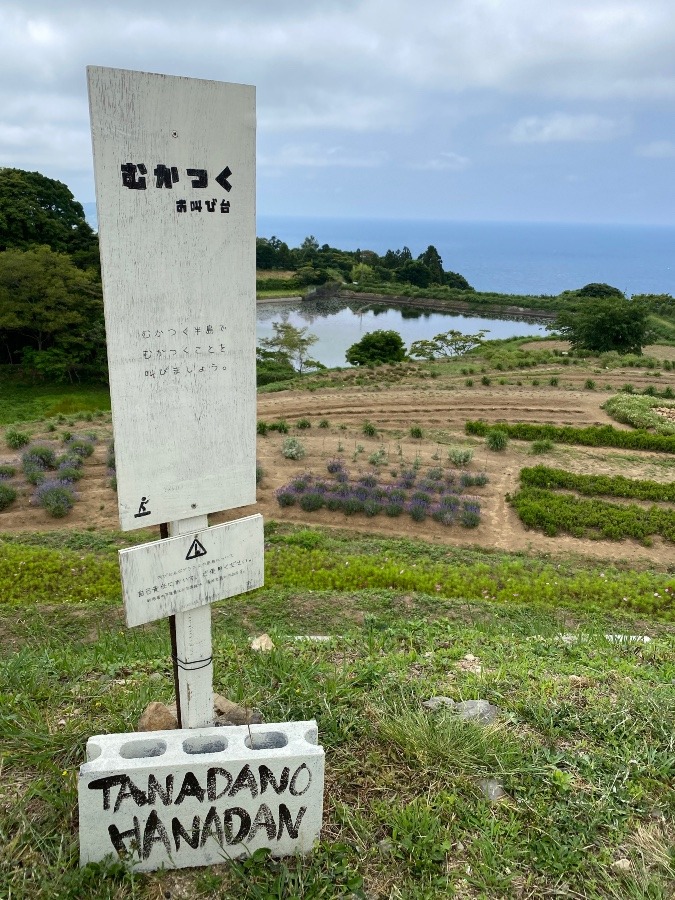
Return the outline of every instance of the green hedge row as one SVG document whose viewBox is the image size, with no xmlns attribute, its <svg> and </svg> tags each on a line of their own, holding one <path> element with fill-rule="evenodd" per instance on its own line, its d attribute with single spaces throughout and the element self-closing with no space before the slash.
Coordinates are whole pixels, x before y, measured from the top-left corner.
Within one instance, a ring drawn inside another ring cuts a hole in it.
<svg viewBox="0 0 675 900">
<path fill-rule="evenodd" d="M 675 482 L 661 483 L 650 480 L 631 479 L 621 475 L 614 476 L 577 474 L 560 469 L 552 468 L 542 465 L 524 468 L 520 471 L 520 483 L 526 487 L 534 487 L 552 490 L 559 489 L 570 489 L 587 496 L 595 496 L 600 495 L 643 500 L 675 502 Z"/>
<path fill-rule="evenodd" d="M 587 500 L 534 487 L 525 487 L 513 496 L 507 497 L 525 526 L 542 530 L 547 536 L 554 536 L 563 531 L 579 538 L 596 537 L 618 540 L 629 537 L 648 543 L 651 536 L 657 534 L 670 541 L 675 542 L 675 511 L 653 506 L 647 508 L 634 505 L 619 505 L 600 500 Z"/>
<path fill-rule="evenodd" d="M 512 424 L 498 423 L 498 427 L 507 432 L 509 437 L 522 440 L 531 440 L 548 439 L 557 443 L 576 444 L 594 447 L 615 447 L 625 449 L 675 453 L 675 435 L 658 435 L 641 430 L 631 431 L 619 430 L 610 425 L 581 428 L 570 426 L 557 426 L 545 424 L 518 423 Z M 485 436 L 488 430 L 495 426 L 483 421 L 467 421 L 465 428 L 467 435 Z"/>
</svg>

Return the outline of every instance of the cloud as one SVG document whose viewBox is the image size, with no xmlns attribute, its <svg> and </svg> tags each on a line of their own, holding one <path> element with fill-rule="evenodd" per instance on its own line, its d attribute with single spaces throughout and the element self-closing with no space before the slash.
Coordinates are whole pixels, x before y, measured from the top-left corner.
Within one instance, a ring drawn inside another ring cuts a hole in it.
<svg viewBox="0 0 675 900">
<path fill-rule="evenodd" d="M 675 142 L 668 140 L 658 140 L 639 146 L 636 151 L 637 155 L 648 158 L 671 158 L 675 157 Z"/>
<path fill-rule="evenodd" d="M 626 121 L 619 121 L 592 114 L 573 114 L 556 112 L 545 116 L 527 116 L 518 120 L 509 131 L 509 140 L 514 143 L 547 143 L 605 141 L 612 140 L 625 134 L 628 127 Z"/>
<path fill-rule="evenodd" d="M 445 171 L 464 171 L 470 164 L 469 158 L 454 152 L 442 152 L 435 157 L 425 161 L 413 164 L 412 168 L 421 170 L 438 172 Z"/>
<path fill-rule="evenodd" d="M 375 168 L 380 166 L 387 160 L 387 154 L 383 151 L 374 151 L 363 154 L 355 155 L 338 146 L 332 147 L 322 147 L 317 143 L 304 145 L 296 144 L 287 144 L 280 147 L 278 151 L 271 153 L 259 153 L 257 163 L 262 168 L 284 169 L 298 167 L 309 168 Z"/>
</svg>

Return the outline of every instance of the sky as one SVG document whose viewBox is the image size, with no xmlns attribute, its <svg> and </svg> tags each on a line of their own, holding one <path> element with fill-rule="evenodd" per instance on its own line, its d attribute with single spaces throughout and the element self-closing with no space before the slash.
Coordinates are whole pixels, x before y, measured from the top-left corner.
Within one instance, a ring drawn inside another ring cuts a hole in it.
<svg viewBox="0 0 675 900">
<path fill-rule="evenodd" d="M 671 0 L 299 0 L 193 0 L 187 4 L 169 0 L 47 0 L 0 0 L 0 165 L 40 172 L 66 183 L 81 203 L 95 200 L 85 68 L 90 64 L 256 85 L 257 102 L 257 201 L 259 214 L 366 218 L 650 224 L 675 225 L 675 3 Z"/>
</svg>

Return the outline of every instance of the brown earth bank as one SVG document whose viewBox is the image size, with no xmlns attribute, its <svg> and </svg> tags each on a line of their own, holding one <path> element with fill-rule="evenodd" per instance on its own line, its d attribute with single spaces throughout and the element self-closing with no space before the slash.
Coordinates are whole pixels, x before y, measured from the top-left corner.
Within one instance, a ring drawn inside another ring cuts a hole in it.
<svg viewBox="0 0 675 900">
<path fill-rule="evenodd" d="M 350 370 L 327 373 L 322 387 L 312 379 L 308 389 L 261 394 L 258 398 L 258 419 L 267 423 L 287 421 L 290 435 L 300 439 L 307 453 L 301 461 L 285 459 L 281 450 L 286 435 L 273 431 L 258 437 L 258 460 L 263 472 L 256 506 L 211 515 L 212 524 L 260 511 L 267 520 L 323 526 L 385 536 L 426 540 L 434 543 L 564 557 L 574 555 L 642 568 L 675 569 L 675 545 L 655 537 L 649 547 L 634 541 L 584 540 L 563 535 L 552 538 L 523 527 L 505 496 L 517 490 L 520 468 L 540 463 L 588 474 L 622 474 L 628 477 L 670 482 L 675 460 L 668 454 L 560 445 L 542 456 L 532 456 L 529 443 L 512 440 L 503 453 L 489 452 L 483 439 L 467 437 L 464 432 L 466 420 L 483 419 L 491 423 L 535 422 L 579 426 L 614 423 L 601 407 L 610 392 L 584 389 L 584 382 L 594 370 L 548 364 L 533 370 L 504 373 L 506 384 L 497 384 L 499 373 L 491 372 L 489 386 L 474 375 L 475 386 L 468 387 L 456 366 L 437 364 L 435 379 L 424 366 L 383 367 L 370 371 Z M 352 477 L 375 471 L 381 483 L 392 483 L 399 471 L 418 463 L 421 475 L 432 467 L 460 473 L 447 456 L 453 446 L 473 450 L 469 473 L 485 472 L 490 480 L 484 487 L 467 489 L 466 493 L 479 499 L 483 511 L 477 528 L 446 527 L 429 519 L 417 524 L 405 514 L 399 518 L 350 516 L 324 509 L 314 513 L 305 513 L 297 506 L 281 509 L 276 499 L 276 490 L 303 471 L 327 478 L 326 464 L 335 457 L 343 460 Z M 19 491 L 18 500 L 0 514 L 0 532 L 118 528 L 116 497 L 106 465 L 106 445 L 111 436 L 110 416 L 74 430 L 94 432 L 98 440 L 94 455 L 85 461 L 83 479 L 75 486 L 80 498 L 66 519 L 53 519 L 33 503 L 34 489 L 21 479 L 20 451 L 0 450 L 0 463 L 12 463 L 20 471 L 11 481 Z M 657 382 L 641 369 L 619 369 L 592 375 L 601 388 L 608 384 L 615 391 L 628 380 L 637 387 Z M 33 437 L 60 447 L 59 434 L 45 430 L 46 423 L 26 425 Z M 367 459 L 378 449 L 384 452 L 384 464 L 374 467 Z M 659 390 L 674 383 L 670 371 L 658 379 Z M 362 431 L 366 421 L 375 427 L 377 435 L 368 437 Z M 423 429 L 421 439 L 409 436 L 413 426 Z M 556 387 L 548 383 L 552 372 L 560 379 Z M 311 427 L 297 428 L 299 420 L 306 419 Z M 472 367 L 480 366 L 480 360 L 470 359 Z M 659 347 L 656 355 L 663 357 L 665 348 Z"/>
</svg>

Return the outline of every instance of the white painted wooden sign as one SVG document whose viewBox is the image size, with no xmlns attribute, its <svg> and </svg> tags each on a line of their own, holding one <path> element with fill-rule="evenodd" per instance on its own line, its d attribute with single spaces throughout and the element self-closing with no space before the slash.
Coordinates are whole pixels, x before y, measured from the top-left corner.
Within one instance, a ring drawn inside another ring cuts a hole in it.
<svg viewBox="0 0 675 900">
<path fill-rule="evenodd" d="M 88 74 L 120 520 L 124 531 L 255 503 L 255 91 L 254 87 L 90 66 Z"/>
<path fill-rule="evenodd" d="M 261 587 L 264 582 L 264 544 L 262 515 L 254 515 L 221 525 L 119 551 L 127 626 L 131 627 L 183 612 Z"/>
</svg>

